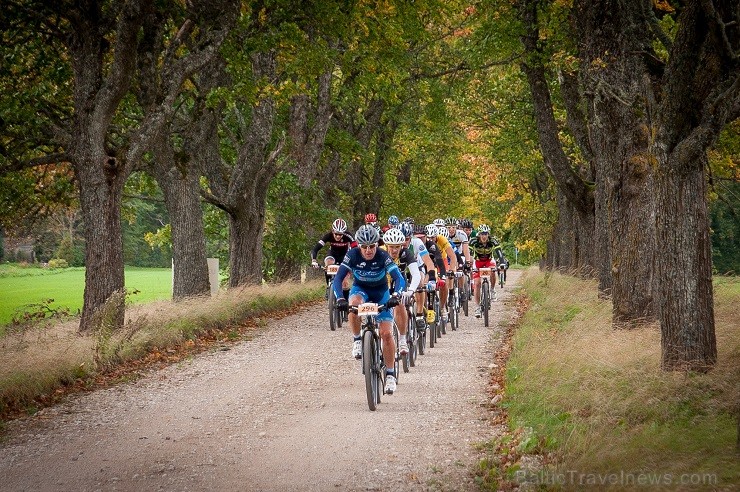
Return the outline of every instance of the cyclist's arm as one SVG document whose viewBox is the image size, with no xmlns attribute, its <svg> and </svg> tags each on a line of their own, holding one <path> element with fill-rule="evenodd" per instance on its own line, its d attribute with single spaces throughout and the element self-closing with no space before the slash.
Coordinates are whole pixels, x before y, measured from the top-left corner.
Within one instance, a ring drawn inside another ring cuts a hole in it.
<svg viewBox="0 0 740 492">
<path fill-rule="evenodd" d="M 318 241 L 311 251 L 311 256 L 312 260 L 316 260 L 317 258 L 318 252 L 325 246 L 327 241 L 331 238 L 327 239 L 327 235 L 325 235 Z"/>
<path fill-rule="evenodd" d="M 405 279 L 403 275 L 398 267 L 395 263 L 390 263 L 392 264 L 386 267 L 386 271 L 391 275 L 393 279 L 394 293 L 399 294 L 405 290 L 406 284 Z"/>
<path fill-rule="evenodd" d="M 417 262 L 412 262 L 408 264 L 408 269 L 411 275 L 411 279 L 408 286 L 408 290 L 416 290 L 419 285 L 421 280 L 421 276 Z"/>
<path fill-rule="evenodd" d="M 436 280 L 435 267 L 430 255 L 427 251 L 426 254 L 421 255 L 422 260 L 425 266 L 426 266 L 426 270 L 429 276 L 429 280 Z"/>
<path fill-rule="evenodd" d="M 457 257 L 454 251 L 450 245 L 448 244 L 446 248 L 446 253 L 449 259 L 450 263 L 450 270 L 454 272 L 455 271 L 457 270 Z"/>
<path fill-rule="evenodd" d="M 332 288 L 334 292 L 336 300 L 344 297 L 342 285 L 343 281 L 347 274 L 351 272 L 351 270 L 344 262 L 340 264 L 339 269 L 332 282 Z"/>
</svg>

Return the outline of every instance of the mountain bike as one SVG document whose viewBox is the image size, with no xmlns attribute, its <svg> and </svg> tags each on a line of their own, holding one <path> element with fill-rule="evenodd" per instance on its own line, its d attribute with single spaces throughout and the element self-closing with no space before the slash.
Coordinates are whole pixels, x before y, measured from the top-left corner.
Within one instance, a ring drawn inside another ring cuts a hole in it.
<svg viewBox="0 0 740 492">
<path fill-rule="evenodd" d="M 333 280 L 339 269 L 339 265 L 333 264 L 322 268 L 330 278 L 329 284 L 327 286 L 327 291 L 326 295 L 327 299 L 327 305 L 329 312 L 329 318 L 330 330 L 334 331 L 342 326 L 342 322 L 347 320 L 345 319 L 346 313 L 336 308 L 336 297 L 332 285 Z"/>
<path fill-rule="evenodd" d="M 503 288 L 505 284 L 506 270 L 506 264 L 502 263 L 498 265 L 498 278 L 499 288 Z"/>
<path fill-rule="evenodd" d="M 467 266 L 463 271 L 463 284 L 462 288 L 460 292 L 460 300 L 462 309 L 465 316 L 469 316 L 469 300 L 471 299 L 472 289 L 472 280 Z"/>
<path fill-rule="evenodd" d="M 416 343 L 417 350 L 419 355 L 424 355 L 426 347 L 428 329 L 426 322 L 426 309 L 424 309 L 421 318 L 422 323 L 415 328 L 417 340 Z M 419 287 L 416 292 L 423 292 L 425 288 Z M 417 318 L 416 313 L 413 317 L 415 323 Z"/>
<path fill-rule="evenodd" d="M 448 277 L 450 284 L 450 288 L 448 296 L 448 309 L 450 326 L 453 331 L 457 331 L 459 324 L 459 312 L 461 308 L 460 291 L 457 279 L 462 276 L 462 272 L 458 271 L 456 272 L 449 272 Z"/>
<path fill-rule="evenodd" d="M 385 384 L 386 366 L 384 362 L 382 350 L 382 340 L 379 334 L 379 324 L 376 318 L 380 312 L 387 309 L 386 304 L 368 303 L 363 303 L 357 306 L 350 306 L 349 311 L 356 313 L 361 319 L 362 355 L 362 369 L 364 376 L 368 406 L 371 411 L 375 411 L 385 391 Z M 396 366 L 398 366 L 398 346 L 396 352 Z M 398 333 L 394 322 L 396 340 Z M 398 368 L 396 367 L 396 377 L 398 378 Z"/>
<path fill-rule="evenodd" d="M 426 306 L 426 311 L 425 318 L 429 340 L 429 347 L 433 349 L 439 335 L 440 313 L 440 309 L 437 289 L 427 289 Z"/>
<path fill-rule="evenodd" d="M 480 296 L 480 304 L 482 313 L 484 320 L 484 326 L 489 327 L 489 315 L 491 300 L 491 288 L 490 284 L 491 268 L 487 267 L 479 268 L 481 283 L 480 287 L 481 291 Z"/>
<path fill-rule="evenodd" d="M 419 341 L 419 335 L 417 332 L 413 304 L 404 307 L 407 315 L 407 336 L 408 354 L 401 356 L 403 369 L 404 372 L 409 372 L 409 367 L 414 367 L 415 365 L 417 354 L 417 345 Z"/>
</svg>

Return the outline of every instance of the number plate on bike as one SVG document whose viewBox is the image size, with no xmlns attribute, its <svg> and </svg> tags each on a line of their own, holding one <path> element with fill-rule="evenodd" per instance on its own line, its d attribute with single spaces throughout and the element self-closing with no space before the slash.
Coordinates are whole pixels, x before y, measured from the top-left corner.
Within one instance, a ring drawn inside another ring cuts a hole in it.
<svg viewBox="0 0 740 492">
<path fill-rule="evenodd" d="M 479 269 L 480 275 L 481 275 L 490 277 L 491 273 L 491 268 L 481 268 Z"/>
<path fill-rule="evenodd" d="M 379 314 L 378 303 L 363 303 L 358 306 L 358 312 L 357 310 L 358 315 L 366 316 L 375 315 Z"/>
<path fill-rule="evenodd" d="M 327 274 L 332 275 L 336 275 L 339 269 L 339 265 L 333 264 L 328 266 L 327 266 L 326 270 Z"/>
</svg>

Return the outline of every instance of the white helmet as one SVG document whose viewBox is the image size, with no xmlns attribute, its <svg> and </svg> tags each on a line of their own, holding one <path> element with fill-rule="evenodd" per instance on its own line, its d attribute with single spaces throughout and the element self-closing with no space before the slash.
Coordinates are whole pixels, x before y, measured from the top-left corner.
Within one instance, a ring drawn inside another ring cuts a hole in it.
<svg viewBox="0 0 740 492">
<path fill-rule="evenodd" d="M 332 231 L 335 233 L 342 233 L 346 232 L 347 228 L 347 224 L 346 223 L 343 219 L 339 218 L 338 218 L 333 222 L 332 227 Z"/>
<path fill-rule="evenodd" d="M 433 221 L 433 224 L 438 227 L 445 227 L 445 220 L 441 218 L 438 218 Z"/>
<path fill-rule="evenodd" d="M 436 225 L 432 224 L 428 224 L 426 227 L 426 233 L 427 237 L 432 238 L 436 237 L 438 233 L 438 228 Z"/>
<path fill-rule="evenodd" d="M 383 242 L 388 245 L 402 245 L 405 241 L 405 237 L 403 233 L 399 229 L 395 228 L 391 228 L 383 234 Z"/>
<path fill-rule="evenodd" d="M 449 239 L 449 234 L 447 228 L 444 226 L 440 226 L 442 227 L 438 227 L 438 235 L 440 235 L 447 239 Z"/>
</svg>

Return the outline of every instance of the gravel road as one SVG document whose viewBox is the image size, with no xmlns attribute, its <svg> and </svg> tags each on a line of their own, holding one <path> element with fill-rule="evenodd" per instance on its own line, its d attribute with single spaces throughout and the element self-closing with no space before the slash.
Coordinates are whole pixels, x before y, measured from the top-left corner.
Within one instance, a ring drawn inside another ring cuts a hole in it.
<svg viewBox="0 0 740 492">
<path fill-rule="evenodd" d="M 368 411 L 360 363 L 351 358 L 351 338 L 347 329 L 329 332 L 324 305 L 308 308 L 303 312 L 271 323 L 260 336 L 224 350 L 216 350 L 152 373 L 134 382 L 78 396 L 31 417 L 10 422 L 0 449 L 0 487 L 3 491 L 184 490 L 313 490 L 474 490 L 473 470 L 480 455 L 474 444 L 491 439 L 497 431 L 489 422 L 486 391 L 491 361 L 502 335 L 497 323 L 513 315 L 512 291 L 520 272 L 509 271 L 509 283 L 494 304 L 492 326 L 484 329 L 482 319 L 461 316 L 461 330 L 447 333 L 408 373 L 401 373 L 396 394 L 384 397 L 376 413 Z"/>
</svg>

